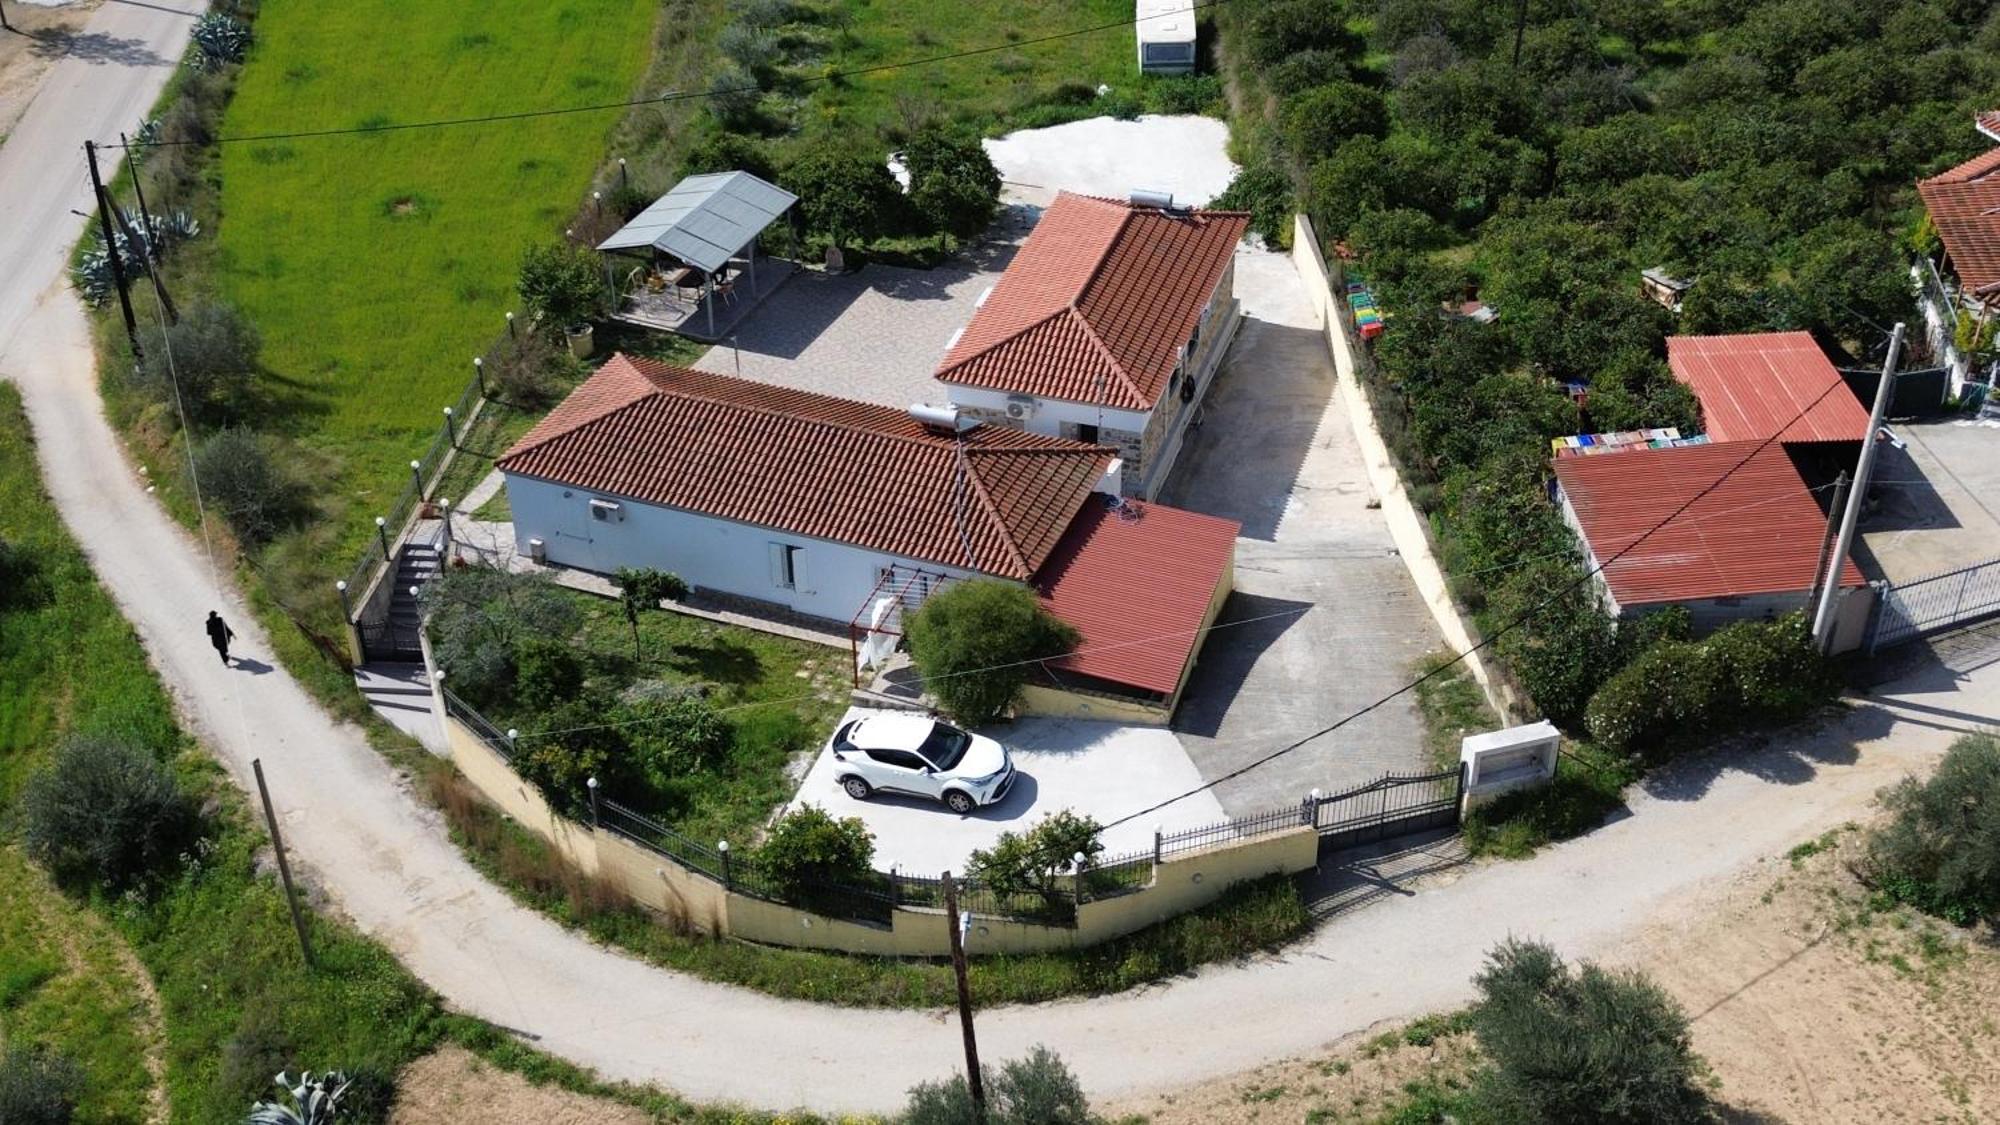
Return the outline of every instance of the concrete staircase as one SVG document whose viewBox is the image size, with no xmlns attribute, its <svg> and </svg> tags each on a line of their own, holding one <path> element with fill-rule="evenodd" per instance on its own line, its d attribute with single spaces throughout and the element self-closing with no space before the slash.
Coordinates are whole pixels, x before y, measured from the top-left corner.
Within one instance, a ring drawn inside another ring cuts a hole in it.
<svg viewBox="0 0 2000 1125">
<path fill-rule="evenodd" d="M 403 547 L 398 557 L 389 612 L 389 625 L 401 648 L 406 637 L 409 649 L 416 650 L 416 638 L 421 628 L 421 609 L 418 597 L 412 592 L 442 572 L 443 555 L 437 546 L 421 542 L 410 542 Z"/>
</svg>

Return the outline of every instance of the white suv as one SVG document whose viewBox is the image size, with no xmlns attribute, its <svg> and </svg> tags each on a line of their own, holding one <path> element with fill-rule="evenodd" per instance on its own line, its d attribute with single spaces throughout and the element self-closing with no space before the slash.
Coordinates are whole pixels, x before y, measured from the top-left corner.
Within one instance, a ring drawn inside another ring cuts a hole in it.
<svg viewBox="0 0 2000 1125">
<path fill-rule="evenodd" d="M 837 779 L 850 798 L 865 799 L 876 789 L 941 800 L 951 811 L 962 814 L 1002 800 L 1015 778 L 1015 769 L 1005 748 L 991 739 L 921 715 L 880 714 L 846 722 L 837 729 L 826 747 L 834 759 Z"/>
</svg>

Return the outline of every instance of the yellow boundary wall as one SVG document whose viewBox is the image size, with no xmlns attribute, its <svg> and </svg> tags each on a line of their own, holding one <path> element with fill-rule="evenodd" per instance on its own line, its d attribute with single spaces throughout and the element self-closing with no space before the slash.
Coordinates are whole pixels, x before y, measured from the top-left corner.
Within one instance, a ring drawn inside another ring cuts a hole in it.
<svg viewBox="0 0 2000 1125">
<path fill-rule="evenodd" d="M 639 904 L 701 931 L 775 945 L 873 955 L 939 957 L 949 955 L 949 936 L 941 910 L 897 907 L 887 927 L 829 918 L 809 911 L 737 893 L 615 833 L 571 822 L 554 813 L 532 784 L 516 776 L 507 762 L 462 724 L 447 716 L 443 721 L 451 758 L 467 782 L 508 816 L 545 840 L 576 869 L 603 880 Z M 1211 902 L 1232 885 L 1271 874 L 1300 872 L 1317 865 L 1318 832 L 1304 826 L 1174 857 L 1157 864 L 1151 884 L 1127 894 L 1080 904 L 1074 929 L 974 915 L 968 940 L 971 952 L 1019 954 L 1090 946 L 1145 928 Z"/>
</svg>

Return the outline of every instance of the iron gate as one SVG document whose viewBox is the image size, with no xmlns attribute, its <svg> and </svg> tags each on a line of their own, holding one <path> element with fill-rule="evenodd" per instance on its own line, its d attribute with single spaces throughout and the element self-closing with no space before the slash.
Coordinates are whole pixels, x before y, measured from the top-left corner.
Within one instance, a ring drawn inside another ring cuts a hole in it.
<svg viewBox="0 0 2000 1125">
<path fill-rule="evenodd" d="M 1980 564 L 1884 588 L 1870 630 L 1867 651 L 1871 653 L 1959 624 L 2000 613 L 2000 558 Z"/>
<path fill-rule="evenodd" d="M 422 661 L 421 643 L 418 634 L 421 626 L 389 619 L 378 621 L 362 621 L 357 625 L 366 662 L 417 663 Z"/>
<path fill-rule="evenodd" d="M 1455 827 L 1459 822 L 1465 770 L 1462 765 L 1432 774 L 1410 775 L 1386 774 L 1373 782 L 1336 794 L 1306 798 L 1304 816 L 1319 832 L 1322 853 L 1394 836 L 1438 828 Z"/>
</svg>

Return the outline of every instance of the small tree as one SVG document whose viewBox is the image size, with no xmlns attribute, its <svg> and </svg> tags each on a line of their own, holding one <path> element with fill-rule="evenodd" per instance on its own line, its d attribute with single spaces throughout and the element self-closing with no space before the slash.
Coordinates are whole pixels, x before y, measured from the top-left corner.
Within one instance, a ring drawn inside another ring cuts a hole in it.
<svg viewBox="0 0 2000 1125">
<path fill-rule="evenodd" d="M 70 1125 L 77 1101 L 84 1089 L 83 1069 L 67 1057 L 14 1044 L 7 1047 L 0 1059 L 0 1121 L 10 1125 Z"/>
<path fill-rule="evenodd" d="M 628 568 L 619 568 L 616 574 L 622 606 L 631 629 L 635 663 L 641 659 L 639 625 L 641 613 L 657 610 L 662 600 L 681 600 L 688 592 L 688 585 L 676 574 L 651 568 Z"/>
<path fill-rule="evenodd" d="M 900 201 L 900 188 L 884 163 L 866 152 L 830 146 L 814 149 L 789 167 L 783 175 L 784 184 L 800 198 L 801 213 L 809 228 L 827 237 L 837 248 L 874 239 L 886 231 Z"/>
<path fill-rule="evenodd" d="M 965 239 L 977 237 L 991 223 L 998 201 L 1002 181 L 978 136 L 932 126 L 914 136 L 904 150 L 904 162 L 911 179 L 910 199 L 927 225 L 943 234 Z"/>
<path fill-rule="evenodd" d="M 479 706 L 495 706 L 515 677 L 520 646 L 532 637 L 561 643 L 571 637 L 580 622 L 575 606 L 541 573 L 516 573 L 489 567 L 449 568 L 422 587 L 420 596 L 427 613 L 427 625 L 435 657 L 453 691 Z"/>
<path fill-rule="evenodd" d="M 517 290 L 530 311 L 541 318 L 543 327 L 558 339 L 568 330 L 587 324 L 600 311 L 605 290 L 603 269 L 596 255 L 589 250 L 564 240 L 533 247 L 524 257 Z"/>
<path fill-rule="evenodd" d="M 945 1081 L 923 1083 L 911 1089 L 902 1121 L 905 1125 L 1087 1125 L 1095 1120 L 1080 1084 L 1055 1053 L 1037 1044 L 1026 1057 L 1005 1063 L 997 1075 L 982 1067 L 987 1106 L 984 1118 L 980 1116 L 962 1074 Z"/>
<path fill-rule="evenodd" d="M 1510 939 L 1489 954 L 1487 966 L 1474 980 L 1483 998 L 1472 1017 L 1481 1050 L 1494 1065 L 1481 1079 L 1480 1100 L 1502 1121 L 1529 1121 L 1554 1125 L 1627 1122 L 1652 1124 L 1707 1121 L 1710 1107 L 1701 1086 L 1704 1067 L 1691 1048 L 1687 1017 L 1671 997 L 1640 973 L 1608 971 L 1587 963 L 1574 975 L 1550 946 Z"/>
<path fill-rule="evenodd" d="M 137 375 L 148 394 L 172 407 L 178 401 L 195 418 L 226 417 L 241 410 L 259 369 L 261 338 L 254 325 L 231 304 L 209 304 L 195 307 L 162 332 L 163 339 L 147 347 Z"/>
<path fill-rule="evenodd" d="M 1034 661 L 1057 657 L 1073 649 L 1080 635 L 1070 626 L 1047 613 L 1027 587 L 992 579 L 974 579 L 954 583 L 932 595 L 908 621 L 907 631 L 913 659 L 925 682 L 925 688 L 953 718 L 972 726 L 1004 716 L 1031 675 Z"/>
<path fill-rule="evenodd" d="M 575 819 L 585 819 L 590 813 L 588 780 L 595 777 L 606 794 L 624 794 L 635 777 L 634 764 L 623 730 L 612 721 L 616 701 L 602 692 L 586 688 L 558 706 L 537 716 L 540 728 L 521 737 L 512 765 L 520 776 L 536 785 L 553 810 Z"/>
<path fill-rule="evenodd" d="M 196 841 L 201 828 L 198 807 L 163 766 L 143 749 L 111 738 L 72 736 L 57 749 L 53 763 L 30 778 L 21 799 L 24 843 L 29 854 L 64 884 L 75 887 L 93 885 L 118 891 L 162 870 Z"/>
<path fill-rule="evenodd" d="M 231 427 L 214 432 L 200 442 L 195 451 L 193 466 L 203 501 L 219 510 L 240 542 L 253 547 L 264 544 L 301 519 L 307 509 L 308 493 L 284 452 L 279 449 L 276 440 L 243 427 Z"/>
<path fill-rule="evenodd" d="M 658 781 L 699 769 L 721 766 L 735 742 L 735 726 L 701 698 L 691 696 L 673 698 L 648 698 L 627 703 L 619 712 L 619 721 L 636 762 Z"/>
<path fill-rule="evenodd" d="M 341 1072 L 328 1072 L 317 1075 L 305 1071 L 295 1080 L 281 1071 L 274 1080 L 287 1097 L 286 1102 L 259 1102 L 252 1110 L 245 1125 L 332 1125 L 340 1119 L 339 1103 L 349 1090 L 349 1082 Z"/>
<path fill-rule="evenodd" d="M 968 877 L 999 894 L 1035 894 L 1052 905 L 1058 898 L 1058 879 L 1065 873 L 1079 870 L 1075 857 L 1082 854 L 1085 865 L 1103 850 L 1102 825 L 1093 818 L 1066 809 L 1049 814 L 1022 835 L 1004 831 L 991 849 L 973 851 L 967 862 Z"/>
<path fill-rule="evenodd" d="M 564 391 L 589 373 L 589 366 L 578 359 L 565 347 L 559 347 L 544 333 L 528 332 L 502 344 L 489 358 L 484 367 L 484 376 L 491 395 L 511 406 L 531 410 L 550 404 Z"/>
<path fill-rule="evenodd" d="M 1882 793 L 1882 803 L 1891 815 L 1889 821 L 1869 836 L 1865 868 L 1869 881 L 1901 900 L 1964 926 L 2000 913 L 2000 738 L 1985 734 L 1963 737 L 1953 744 L 1929 780 L 1907 778 Z"/>
<path fill-rule="evenodd" d="M 757 866 L 787 900 L 810 905 L 817 891 L 832 885 L 860 885 L 873 875 L 874 842 L 871 834 L 859 818 L 834 818 L 818 806 L 804 805 L 774 822 L 756 853 Z"/>
</svg>

